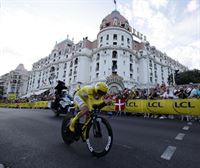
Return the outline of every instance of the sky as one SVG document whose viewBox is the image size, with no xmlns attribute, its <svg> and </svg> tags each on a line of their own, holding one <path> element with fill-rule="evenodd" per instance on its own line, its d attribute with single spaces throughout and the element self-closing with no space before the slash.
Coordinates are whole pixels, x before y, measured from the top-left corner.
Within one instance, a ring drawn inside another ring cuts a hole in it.
<svg viewBox="0 0 200 168">
<path fill-rule="evenodd" d="M 54 47 L 55 43 L 64 40 L 69 36 L 69 39 L 74 39 L 75 44 L 87 36 L 90 41 L 92 41 L 96 39 L 102 19 L 112 12 L 115 8 L 113 0 L 0 0 L 0 75 L 7 73 L 16 68 L 22 62 L 27 70 L 32 70 L 32 64 L 40 59 L 49 55 Z M 154 46 L 159 50 L 191 69 L 200 69 L 200 0 L 116 0 L 117 4 L 117 9 L 122 15 L 128 19 L 130 25 L 142 34 L 146 35 L 150 45 Z"/>
</svg>

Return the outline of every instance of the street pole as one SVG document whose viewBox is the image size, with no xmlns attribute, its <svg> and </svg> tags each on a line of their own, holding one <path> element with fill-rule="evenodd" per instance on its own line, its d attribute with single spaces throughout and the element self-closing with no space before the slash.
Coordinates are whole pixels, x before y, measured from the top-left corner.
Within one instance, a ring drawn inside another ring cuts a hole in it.
<svg viewBox="0 0 200 168">
<path fill-rule="evenodd" d="M 149 54 L 147 54 L 147 98 L 148 100 L 149 90 Z"/>
</svg>

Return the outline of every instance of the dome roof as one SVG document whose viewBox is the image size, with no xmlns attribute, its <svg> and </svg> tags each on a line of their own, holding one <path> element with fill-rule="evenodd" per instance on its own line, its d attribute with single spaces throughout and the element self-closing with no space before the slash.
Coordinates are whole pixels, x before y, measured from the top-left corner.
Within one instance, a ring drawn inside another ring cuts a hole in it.
<svg viewBox="0 0 200 168">
<path fill-rule="evenodd" d="M 115 10 L 110 13 L 112 14 L 107 15 L 102 21 L 101 26 L 100 24 L 100 29 L 102 29 L 106 27 L 113 26 L 111 27 L 115 26 L 124 28 L 130 31 L 130 28 L 128 20 L 123 16 L 121 15 L 119 11 Z"/>
<path fill-rule="evenodd" d="M 16 68 L 15 71 L 26 71 L 26 69 L 25 69 L 23 64 L 19 64 Z"/>
</svg>

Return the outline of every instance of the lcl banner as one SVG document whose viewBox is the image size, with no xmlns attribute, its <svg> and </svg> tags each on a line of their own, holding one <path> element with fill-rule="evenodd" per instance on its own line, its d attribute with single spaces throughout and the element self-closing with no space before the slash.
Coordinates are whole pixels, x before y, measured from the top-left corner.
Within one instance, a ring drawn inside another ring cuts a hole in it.
<svg viewBox="0 0 200 168">
<path fill-rule="evenodd" d="M 200 99 L 179 99 L 167 100 L 169 99 L 161 100 L 143 100 L 137 99 L 139 100 L 130 100 L 125 103 L 125 104 L 125 108 L 121 108 L 124 112 L 143 113 L 166 114 L 174 114 L 189 115 L 200 116 Z M 0 103 L 0 107 L 25 108 L 48 108 L 48 101 L 37 101 L 39 102 L 19 103 Z M 124 104 L 120 103 L 114 101 L 111 105 L 107 106 L 102 109 L 104 111 L 116 111 L 116 106 L 124 105 Z M 98 104 L 97 102 L 94 103 Z"/>
<path fill-rule="evenodd" d="M 180 114 L 200 116 L 200 99 L 176 99 L 170 100 L 167 99 L 163 100 L 130 100 L 126 102 L 124 112 L 136 112 L 146 113 L 165 114 Z M 112 102 L 114 103 L 110 106 L 106 106 L 105 108 L 102 109 L 105 111 L 115 111 L 115 102 Z"/>
</svg>

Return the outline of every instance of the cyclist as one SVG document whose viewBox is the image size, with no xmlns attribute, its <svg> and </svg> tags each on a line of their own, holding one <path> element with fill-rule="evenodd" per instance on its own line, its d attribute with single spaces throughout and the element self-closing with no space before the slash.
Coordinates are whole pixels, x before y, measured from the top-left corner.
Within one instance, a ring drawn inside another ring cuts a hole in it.
<svg viewBox="0 0 200 168">
<path fill-rule="evenodd" d="M 77 91 L 74 97 L 74 102 L 75 104 L 78 108 L 80 110 L 75 117 L 70 120 L 70 125 L 69 127 L 70 131 L 74 132 L 75 130 L 74 126 L 75 126 L 76 121 L 83 116 L 89 114 L 89 111 L 91 111 L 93 103 L 94 104 L 101 104 L 101 107 L 105 106 L 110 103 L 111 103 L 112 99 L 108 97 L 108 98 L 103 97 L 108 93 L 108 87 L 106 83 L 102 82 L 98 82 L 95 86 L 96 87 L 86 86 L 82 88 Z"/>
</svg>

